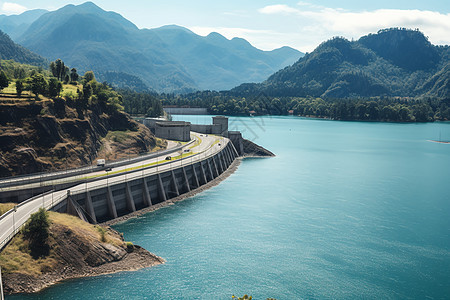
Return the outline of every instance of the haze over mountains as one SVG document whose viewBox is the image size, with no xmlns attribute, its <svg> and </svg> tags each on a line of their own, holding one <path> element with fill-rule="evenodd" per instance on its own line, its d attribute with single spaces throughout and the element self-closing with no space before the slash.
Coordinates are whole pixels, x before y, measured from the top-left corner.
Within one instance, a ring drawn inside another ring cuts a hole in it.
<svg viewBox="0 0 450 300">
<path fill-rule="evenodd" d="M 166 26 L 155 29 L 140 29 L 117 13 L 104 11 L 92 2 L 87 2 L 79 6 L 69 5 L 50 13 L 40 10 L 27 12 L 18 16 L 0 16 L 0 29 L 11 35 L 15 41 L 40 55 L 52 60 L 60 58 L 68 65 L 78 68 L 80 72 L 93 70 L 100 80 L 108 80 L 117 85 L 130 85 L 137 89 L 148 87 L 160 92 L 185 92 L 201 89 L 222 90 L 232 88 L 244 82 L 261 82 L 278 70 L 297 61 L 303 54 L 297 50 L 287 47 L 270 51 L 264 51 L 257 49 L 244 40 L 237 38 L 229 40 L 217 33 L 212 33 L 206 37 L 199 36 L 187 29 L 179 26 Z"/>
<path fill-rule="evenodd" d="M 450 99 L 450 46 L 433 46 L 420 31 L 394 28 L 381 30 L 376 34 L 365 36 L 356 41 L 349 41 L 344 38 L 334 38 L 323 43 L 311 53 L 306 55 L 293 65 L 277 72 L 264 82 L 259 84 L 244 84 L 232 90 L 232 93 L 241 95 L 256 94 L 263 92 L 271 96 L 311 96 L 329 98 L 366 97 L 378 96 L 423 97 L 434 97 Z"/>
</svg>

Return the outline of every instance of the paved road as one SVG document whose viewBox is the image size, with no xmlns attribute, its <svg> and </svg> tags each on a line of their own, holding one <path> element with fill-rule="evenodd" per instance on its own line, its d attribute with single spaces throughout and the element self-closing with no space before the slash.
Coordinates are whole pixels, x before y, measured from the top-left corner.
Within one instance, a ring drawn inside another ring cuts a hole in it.
<svg viewBox="0 0 450 300">
<path fill-rule="evenodd" d="M 131 169 L 139 169 L 146 166 L 164 161 L 167 156 L 179 156 L 182 151 L 176 151 L 172 152 L 168 151 L 164 151 L 162 155 L 155 157 L 158 152 L 152 153 L 152 157 L 138 162 L 130 163 L 118 167 L 114 167 L 110 172 L 100 171 L 93 171 L 92 167 L 76 169 L 71 171 L 73 173 L 81 170 L 85 172 L 75 175 L 71 175 L 71 173 L 58 172 L 45 174 L 45 176 L 43 177 L 32 175 L 28 177 L 14 178 L 12 181 L 16 180 L 22 182 L 22 184 L 0 187 L 0 191 L 12 191 L 36 188 L 47 186 L 54 186 L 59 184 L 72 183 L 89 180 L 90 181 L 100 179 L 109 175 L 113 175 L 128 171 Z M 203 151 L 216 141 L 217 137 L 212 135 L 207 136 L 202 134 L 192 132 L 191 136 L 194 142 L 182 148 L 194 153 L 198 153 Z M 178 143 L 170 142 L 172 148 L 178 147 Z M 39 181 L 28 183 L 31 179 L 39 179 Z M 63 177 L 56 179 L 54 175 L 58 176 L 63 175 Z M 7 180 L 3 180 L 5 183 Z"/>
<path fill-rule="evenodd" d="M 77 178 L 77 176 L 81 177 L 86 176 L 82 174 L 87 174 L 103 170 L 103 167 L 99 167 L 95 165 L 90 165 L 92 166 L 87 166 L 73 169 L 57 171 L 48 173 L 37 173 L 28 175 L 12 177 L 0 180 L 0 191 L 15 190 L 15 188 L 8 189 L 8 187 L 17 186 L 24 186 L 24 185 L 38 182 L 39 186 L 43 186 L 50 181 L 59 177 L 63 177 L 66 178 L 70 177 Z M 180 142 L 172 141 L 168 141 L 168 145 L 166 149 L 152 153 L 148 153 L 138 157 L 133 157 L 129 159 L 124 159 L 116 161 L 108 162 L 109 165 L 124 165 L 128 164 L 128 161 L 140 161 L 153 157 L 157 156 L 157 153 L 165 153 L 170 152 L 170 149 L 179 148 L 181 144 Z M 21 187 L 18 189 L 22 189 Z"/>
<path fill-rule="evenodd" d="M 18 205 L 16 210 L 11 210 L 0 218 L 0 250 L 6 244 L 15 233 L 27 220 L 31 214 L 37 212 L 41 206 L 47 209 L 52 207 L 66 198 L 68 190 L 72 194 L 82 193 L 88 190 L 92 190 L 119 183 L 163 172 L 180 167 L 180 166 L 192 164 L 214 155 L 227 145 L 229 140 L 225 138 L 211 135 L 206 135 L 195 134 L 200 143 L 192 145 L 190 151 L 195 150 L 195 155 L 191 155 L 180 159 L 165 161 L 165 157 L 160 157 L 150 160 L 145 164 L 150 164 L 156 162 L 160 163 L 142 168 L 142 164 L 136 165 L 132 164 L 126 168 L 122 169 L 122 172 L 113 177 L 109 176 L 101 176 L 95 181 L 83 183 L 69 189 L 48 193 L 40 196 L 37 196 Z M 132 166 L 136 166 L 135 170 L 125 171 Z M 179 155 L 179 151 L 174 154 Z"/>
</svg>

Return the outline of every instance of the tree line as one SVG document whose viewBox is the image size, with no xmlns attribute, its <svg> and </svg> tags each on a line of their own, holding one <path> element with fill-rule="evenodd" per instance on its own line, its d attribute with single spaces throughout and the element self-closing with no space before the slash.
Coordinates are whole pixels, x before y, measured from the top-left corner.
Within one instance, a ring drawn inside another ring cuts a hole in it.
<svg viewBox="0 0 450 300">
<path fill-rule="evenodd" d="M 81 111 L 89 109 L 95 110 L 99 113 L 105 112 L 109 114 L 124 110 L 122 95 L 113 89 L 106 83 L 98 83 L 92 71 L 88 71 L 82 76 L 79 75 L 76 68 L 70 68 L 60 59 L 50 63 L 48 71 L 42 68 L 17 63 L 13 61 L 1 61 L 0 80 L 0 90 L 8 87 L 11 82 L 15 83 L 16 94 L 20 98 L 24 91 L 31 91 L 34 95 L 35 99 L 38 100 L 43 96 L 54 100 L 58 105 L 64 103 Z"/>
<path fill-rule="evenodd" d="M 161 95 L 163 105 L 187 106 L 194 107 L 206 107 L 211 114 L 220 114 L 236 116 L 261 115 L 287 115 L 291 114 L 299 116 L 334 119 L 339 120 L 372 121 L 405 122 L 426 122 L 440 120 L 450 120 L 450 99 L 444 100 L 432 98 L 423 98 L 419 99 L 411 98 L 377 97 L 353 99 L 325 99 L 318 97 L 271 97 L 262 93 L 256 96 L 249 96 L 245 97 L 233 95 L 228 92 L 215 92 L 207 91 L 184 95 Z"/>
<path fill-rule="evenodd" d="M 134 115 L 143 115 L 149 117 L 158 117 L 164 114 L 162 103 L 159 95 L 155 93 L 143 92 L 137 92 L 126 89 L 119 91 L 123 98 L 123 103 L 125 112 Z"/>
</svg>

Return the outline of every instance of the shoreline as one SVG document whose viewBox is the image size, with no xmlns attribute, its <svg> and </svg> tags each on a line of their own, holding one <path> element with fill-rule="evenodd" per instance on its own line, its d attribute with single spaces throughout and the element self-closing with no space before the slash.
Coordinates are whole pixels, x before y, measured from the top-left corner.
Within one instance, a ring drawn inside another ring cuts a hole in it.
<svg viewBox="0 0 450 300">
<path fill-rule="evenodd" d="M 129 220 L 160 209 L 174 204 L 196 195 L 219 184 L 231 175 L 237 170 L 240 165 L 242 160 L 246 158 L 265 158 L 260 156 L 245 156 L 245 157 L 237 157 L 227 170 L 214 179 L 207 183 L 191 191 L 158 204 L 140 210 L 123 216 L 103 223 L 99 223 L 99 225 L 106 226 L 111 226 L 128 221 Z"/>
<path fill-rule="evenodd" d="M 79 270 L 73 267 L 65 267 L 61 273 L 57 272 L 42 275 L 39 279 L 32 276 L 19 273 L 13 273 L 8 275 L 8 280 L 4 290 L 5 295 L 26 295 L 39 293 L 53 286 L 72 280 L 109 275 L 124 272 L 133 272 L 165 263 L 164 259 L 156 255 L 137 245 L 134 245 L 134 251 L 128 254 L 123 258 L 117 261 L 113 261 L 96 267 L 90 267 L 86 269 Z"/>
</svg>

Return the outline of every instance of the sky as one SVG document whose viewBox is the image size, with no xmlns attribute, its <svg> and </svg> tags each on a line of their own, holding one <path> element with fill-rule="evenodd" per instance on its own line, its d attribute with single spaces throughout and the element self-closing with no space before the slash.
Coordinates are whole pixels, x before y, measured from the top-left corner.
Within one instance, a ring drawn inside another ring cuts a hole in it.
<svg viewBox="0 0 450 300">
<path fill-rule="evenodd" d="M 380 29 L 393 27 L 418 28 L 428 37 L 433 44 L 444 45 L 450 44 L 450 0 L 342 0 L 338 1 L 326 0 L 274 0 L 230 0 L 222 1 L 200 0 L 93 0 L 93 2 L 105 10 L 117 12 L 141 28 L 155 28 L 165 25 L 174 24 L 186 27 L 200 35 L 206 35 L 212 32 L 218 32 L 230 39 L 234 37 L 244 38 L 256 47 L 265 50 L 270 50 L 284 46 L 289 46 L 304 52 L 311 52 L 322 42 L 336 36 L 342 36 L 350 40 L 355 40 L 370 33 L 375 33 Z M 69 4 L 81 4 L 87 0 L 12 0 L 10 1 L 0 1 L 0 14 L 18 14 L 27 10 L 39 8 L 50 10 L 55 10 Z"/>
</svg>

